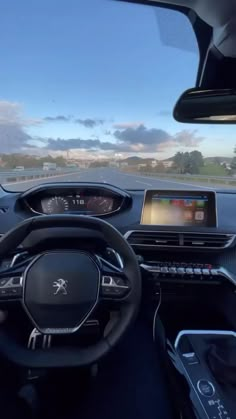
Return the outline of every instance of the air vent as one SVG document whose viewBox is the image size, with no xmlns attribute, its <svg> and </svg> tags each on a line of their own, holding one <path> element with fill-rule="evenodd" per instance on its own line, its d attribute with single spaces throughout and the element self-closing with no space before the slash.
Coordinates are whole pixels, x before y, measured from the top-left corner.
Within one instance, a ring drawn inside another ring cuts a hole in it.
<svg viewBox="0 0 236 419">
<path fill-rule="evenodd" d="M 191 233 L 183 233 L 183 242 L 185 247 L 208 248 L 225 248 L 229 246 L 231 244 L 235 237 L 234 235 L 222 234 L 211 234 L 205 233 L 207 234 Z"/>
<path fill-rule="evenodd" d="M 193 248 L 220 249 L 229 247 L 235 239 L 235 235 L 228 234 L 206 233 L 197 233 L 193 232 L 189 233 L 185 232 L 175 232 L 153 231 L 143 231 L 135 231 L 127 232 L 125 236 L 127 240 L 131 246 L 142 247 L 150 246 L 161 247 L 170 247 L 189 248 Z"/>
<path fill-rule="evenodd" d="M 128 241 L 130 245 L 135 246 L 153 246 L 164 247 L 166 246 L 171 247 L 175 247 L 180 245 L 179 233 L 163 232 L 145 231 L 135 231 L 130 233 L 128 237 Z"/>
</svg>

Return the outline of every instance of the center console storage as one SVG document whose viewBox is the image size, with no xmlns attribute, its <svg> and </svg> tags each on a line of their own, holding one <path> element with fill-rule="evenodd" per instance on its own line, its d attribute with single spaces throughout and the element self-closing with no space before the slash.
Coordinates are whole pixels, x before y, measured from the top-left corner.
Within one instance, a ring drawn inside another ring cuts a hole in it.
<svg viewBox="0 0 236 419">
<path fill-rule="evenodd" d="M 236 333 L 229 331 L 194 331 L 186 330 L 179 333 L 176 339 L 174 347 L 170 347 L 169 354 L 174 366 L 185 379 L 188 385 L 193 411 L 198 419 L 231 419 L 235 418 L 236 410 Z"/>
</svg>

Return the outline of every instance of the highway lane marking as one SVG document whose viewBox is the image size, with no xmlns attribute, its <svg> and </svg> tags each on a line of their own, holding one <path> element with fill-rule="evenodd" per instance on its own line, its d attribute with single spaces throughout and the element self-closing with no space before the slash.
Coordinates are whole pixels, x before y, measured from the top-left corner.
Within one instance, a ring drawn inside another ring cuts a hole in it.
<svg viewBox="0 0 236 419">
<path fill-rule="evenodd" d="M 196 184 L 186 183 L 182 183 L 174 181 L 172 181 L 164 179 L 154 178 L 152 177 L 138 176 L 130 174 L 123 174 L 125 173 L 121 174 L 124 176 L 137 177 L 142 179 L 149 180 L 149 179 L 155 181 L 162 182 L 173 183 L 176 185 L 192 186 L 195 188 L 199 188 L 197 189 L 204 188 L 202 189 L 212 190 L 216 188 L 212 187 L 208 187 Z M 155 187 L 155 185 L 149 184 L 150 186 Z M 137 179 L 136 182 L 138 182 Z"/>
<path fill-rule="evenodd" d="M 81 172 L 72 172 L 74 173 L 62 174 L 48 177 L 44 177 L 35 179 L 30 179 L 22 181 L 6 183 L 3 183 L 3 186 L 18 185 L 16 184 L 29 183 L 44 180 L 48 180 L 60 177 L 71 176 L 72 174 L 76 174 L 80 173 L 81 175 Z"/>
<path fill-rule="evenodd" d="M 154 186 L 152 184 L 143 182 L 141 181 L 137 181 L 136 179 L 136 182 L 141 184 L 149 186 Z"/>
</svg>

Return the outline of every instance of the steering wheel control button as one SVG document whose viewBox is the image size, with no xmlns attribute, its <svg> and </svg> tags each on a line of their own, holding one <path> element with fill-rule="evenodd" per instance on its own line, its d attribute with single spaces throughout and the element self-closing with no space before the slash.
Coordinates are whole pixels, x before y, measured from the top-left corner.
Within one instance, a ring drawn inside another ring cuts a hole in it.
<svg viewBox="0 0 236 419">
<path fill-rule="evenodd" d="M 106 298 L 120 297 L 124 297 L 127 293 L 129 291 L 129 287 L 123 278 L 120 277 L 104 276 L 102 278 L 102 295 Z"/>
<path fill-rule="evenodd" d="M 19 275 L 19 277 L 3 278 L 0 281 L 0 298 L 7 299 L 13 299 L 16 297 L 21 297 L 23 289 L 22 288 L 22 279 Z"/>
<path fill-rule="evenodd" d="M 123 278 L 117 277 L 118 278 L 114 278 L 114 282 L 116 286 L 120 287 L 124 287 L 127 288 L 127 286 Z"/>
<path fill-rule="evenodd" d="M 17 276 L 18 277 L 13 277 L 12 276 L 11 281 L 14 286 L 20 286 L 21 284 L 21 277 Z"/>
<path fill-rule="evenodd" d="M 205 379 L 200 379 L 197 384 L 197 388 L 200 394 L 205 397 L 213 397 L 215 394 L 215 388 L 213 384 L 209 381 Z"/>
<path fill-rule="evenodd" d="M 9 280 L 9 278 L 2 278 L 4 279 L 0 279 L 0 287 L 4 287 L 7 283 Z"/>
<path fill-rule="evenodd" d="M 112 285 L 112 277 L 110 276 L 103 276 L 102 285 Z"/>
<path fill-rule="evenodd" d="M 8 290 L 8 291 L 11 296 L 20 297 L 22 296 L 22 288 L 20 287 L 13 287 Z"/>
<path fill-rule="evenodd" d="M 100 271 L 94 259 L 87 253 L 76 251 L 54 251 L 40 255 L 33 260 L 26 270 L 24 276 L 24 306 L 31 319 L 39 331 L 46 334 L 61 334 L 72 333 L 78 330 L 87 319 L 97 305 L 99 295 L 100 283 Z"/>
</svg>

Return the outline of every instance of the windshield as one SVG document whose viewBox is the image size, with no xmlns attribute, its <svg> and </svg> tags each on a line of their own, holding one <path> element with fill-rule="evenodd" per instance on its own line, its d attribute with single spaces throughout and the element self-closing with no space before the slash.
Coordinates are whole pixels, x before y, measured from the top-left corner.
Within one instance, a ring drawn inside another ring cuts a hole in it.
<svg viewBox="0 0 236 419">
<path fill-rule="evenodd" d="M 44 182 L 81 181 L 92 181 L 110 183 L 123 188 L 137 189 L 181 187 L 232 188 L 236 187 L 236 159 L 234 155 L 234 126 L 195 125 L 181 124 L 174 121 L 172 113 L 175 102 L 183 91 L 195 85 L 199 56 L 196 39 L 188 19 L 178 12 L 152 7 L 105 0 L 41 0 L 37 2 L 30 0 L 1 0 L 0 29 L 1 73 L 0 122 L 0 182 L 7 189 L 20 191 Z"/>
</svg>

